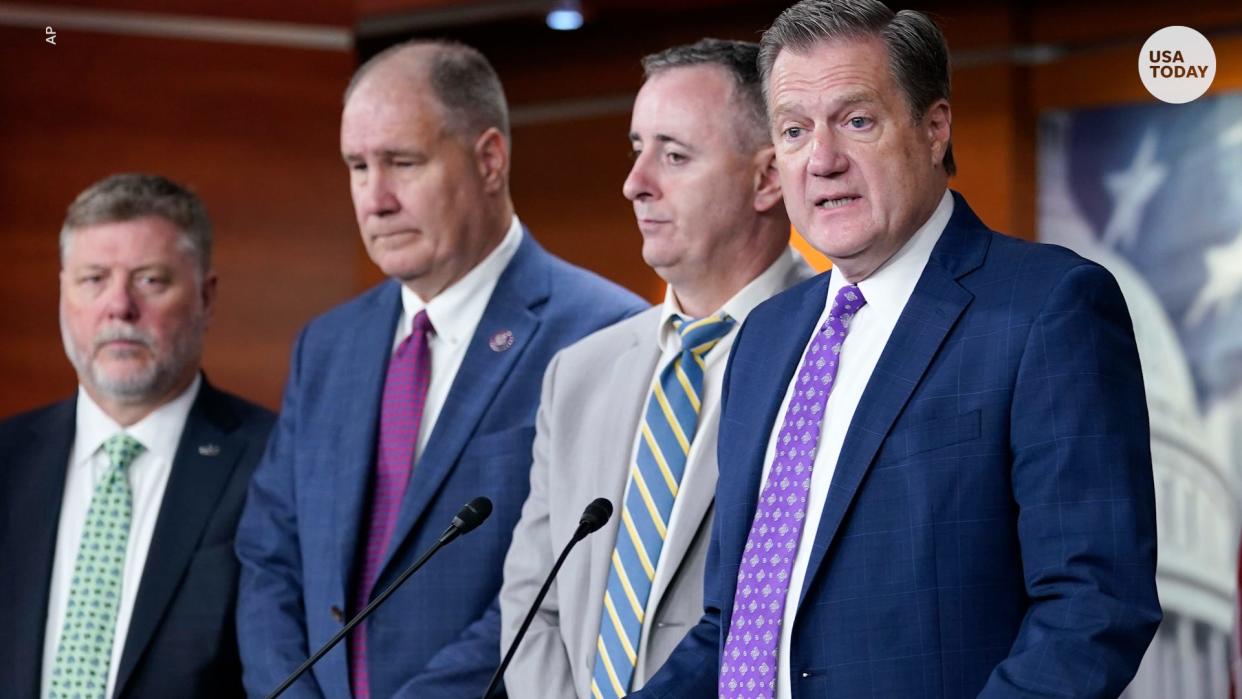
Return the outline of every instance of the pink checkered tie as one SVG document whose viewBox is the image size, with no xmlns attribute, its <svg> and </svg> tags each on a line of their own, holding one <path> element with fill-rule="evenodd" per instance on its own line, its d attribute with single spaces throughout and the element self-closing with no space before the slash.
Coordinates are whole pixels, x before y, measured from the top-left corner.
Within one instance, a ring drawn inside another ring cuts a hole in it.
<svg viewBox="0 0 1242 699">
<path fill-rule="evenodd" d="M 430 376 L 431 360 L 427 336 L 434 331 L 424 309 L 414 317 L 412 332 L 398 346 L 389 363 L 384 387 L 376 454 L 376 467 L 372 485 L 370 510 L 363 562 L 354 586 L 353 613 L 360 611 L 369 601 L 384 554 L 387 550 L 416 455 L 416 447 Z M 354 699 L 367 699 L 370 695 L 367 655 L 366 622 L 351 631 L 349 642 L 351 687 Z"/>
<path fill-rule="evenodd" d="M 740 564 L 731 619 L 720 667 L 719 688 L 720 699 L 771 699 L 775 694 L 779 641 L 792 568 L 803 529 L 812 469 L 818 447 L 825 407 L 836 378 L 840 351 L 853 316 L 866 302 L 857 286 L 849 285 L 839 289 L 827 319 L 806 350 L 777 441 L 773 464 L 762 490 Z"/>
</svg>

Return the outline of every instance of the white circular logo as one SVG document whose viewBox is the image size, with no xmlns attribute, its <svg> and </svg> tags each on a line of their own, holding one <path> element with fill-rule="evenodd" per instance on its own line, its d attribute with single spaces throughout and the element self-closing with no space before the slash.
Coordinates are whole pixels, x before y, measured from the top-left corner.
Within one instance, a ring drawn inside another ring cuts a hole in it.
<svg viewBox="0 0 1242 699">
<path fill-rule="evenodd" d="M 1138 63 L 1139 74 L 1144 85 L 1150 93 L 1158 99 L 1167 103 L 1180 104 L 1192 101 L 1204 94 L 1213 81 L 1216 70 L 1216 59 L 1214 51 L 1208 40 L 1196 30 L 1185 26 L 1169 26 L 1157 31 L 1150 36 L 1142 47 Z"/>
</svg>

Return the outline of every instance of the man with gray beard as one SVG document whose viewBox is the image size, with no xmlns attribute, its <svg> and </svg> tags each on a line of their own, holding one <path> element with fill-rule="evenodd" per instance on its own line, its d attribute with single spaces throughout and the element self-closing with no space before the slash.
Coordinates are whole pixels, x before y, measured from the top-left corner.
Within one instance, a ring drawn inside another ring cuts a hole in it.
<svg viewBox="0 0 1242 699">
<path fill-rule="evenodd" d="M 201 373 L 202 342 L 216 299 L 217 278 L 211 264 L 211 223 L 196 195 L 161 176 L 123 173 L 89 186 L 71 205 L 60 235 L 60 325 L 66 353 L 78 376 L 78 393 L 68 400 L 0 422 L 0 613 L 6 621 L 6 640 L 0 648 L 0 696 L 22 699 L 69 697 L 222 697 L 243 696 L 233 617 L 239 567 L 232 553 L 234 533 L 247 485 L 275 418 L 269 411 L 213 388 Z"/>
</svg>

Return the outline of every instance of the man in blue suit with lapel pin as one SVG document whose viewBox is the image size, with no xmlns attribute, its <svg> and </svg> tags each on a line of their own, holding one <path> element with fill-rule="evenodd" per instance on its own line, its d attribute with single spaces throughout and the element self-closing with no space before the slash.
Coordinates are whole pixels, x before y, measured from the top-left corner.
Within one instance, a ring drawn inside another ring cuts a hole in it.
<svg viewBox="0 0 1242 699">
<path fill-rule="evenodd" d="M 544 252 L 515 216 L 508 185 L 510 144 L 506 102 L 497 76 L 480 52 L 453 42 L 412 42 L 386 50 L 360 67 L 347 89 L 340 141 L 362 238 L 372 260 L 391 279 L 309 323 L 296 342 L 280 420 L 253 484 L 239 530 L 237 549 L 242 565 L 238 625 L 247 692 L 258 697 L 271 690 L 435 541 L 461 506 L 477 495 L 488 496 L 496 506 L 489 520 L 467 538 L 443 550 L 286 694 L 291 697 L 467 697 L 481 694 L 499 660 L 499 591 L 503 558 L 528 489 L 534 422 L 543 371 L 555 351 L 646 306 L 637 296 Z"/>
<path fill-rule="evenodd" d="M 1116 697 L 1131 679 L 1162 615 L 1155 591 L 1155 517 L 1146 402 L 1130 318 L 1117 284 L 1104 269 L 1064 249 L 1022 241 L 990 231 L 946 184 L 953 171 L 947 46 L 933 22 L 919 12 L 894 12 L 873 0 L 805 0 L 785 11 L 762 37 L 760 57 L 785 201 L 794 225 L 834 262 L 834 270 L 773 298 L 752 312 L 736 341 L 724 385 L 715 527 L 707 565 L 704 616 L 642 693 L 642 697 Z"/>
<path fill-rule="evenodd" d="M 13 699 L 185 697 L 202 699 L 243 696 L 234 622 L 238 564 L 233 552 L 233 537 L 248 483 L 276 417 L 269 411 L 213 388 L 200 371 L 203 336 L 214 307 L 217 278 L 211 264 L 211 224 L 197 196 L 162 176 L 126 174 L 109 177 L 89 187 L 71 205 L 61 232 L 60 320 L 65 350 L 80 379 L 76 397 L 0 422 L 0 616 L 6 625 L 0 649 L 0 696 Z"/>
</svg>

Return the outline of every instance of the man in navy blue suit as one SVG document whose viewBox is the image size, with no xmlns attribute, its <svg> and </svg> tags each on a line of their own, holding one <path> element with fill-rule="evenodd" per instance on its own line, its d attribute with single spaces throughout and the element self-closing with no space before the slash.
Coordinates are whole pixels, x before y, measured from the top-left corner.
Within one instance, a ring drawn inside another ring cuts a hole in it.
<svg viewBox="0 0 1242 699">
<path fill-rule="evenodd" d="M 388 49 L 360 67 L 347 89 L 340 141 L 362 238 L 369 256 L 390 279 L 311 322 L 297 340 L 279 423 L 256 475 L 239 529 L 237 549 L 242 565 L 238 626 L 246 689 L 256 697 L 267 693 L 434 542 L 464 503 L 481 494 L 493 500 L 495 511 L 479 529 L 440 553 L 290 690 L 288 697 L 460 697 L 480 695 L 499 660 L 499 591 L 503 558 L 528 489 L 535 415 L 543 372 L 555 351 L 646 306 L 637 296 L 544 252 L 515 216 L 508 185 L 510 149 L 507 109 L 499 79 L 482 54 L 463 45 L 443 42 L 413 42 Z"/>
<path fill-rule="evenodd" d="M 1129 682 L 1162 616 L 1155 589 L 1155 518 L 1146 403 L 1130 319 L 1119 289 L 1106 270 L 1061 248 L 1032 244 L 989 231 L 946 182 L 953 171 L 947 46 L 935 24 L 919 12 L 894 12 L 871 0 L 806 0 L 786 10 L 763 36 L 760 57 L 785 201 L 794 225 L 835 264 L 833 270 L 775 297 L 752 312 L 735 343 L 724 387 L 715 527 L 706 576 L 705 615 L 640 695 L 655 697 L 1116 697 Z"/>
<path fill-rule="evenodd" d="M 238 568 L 232 545 L 246 490 L 276 417 L 269 411 L 213 387 L 200 370 L 204 335 L 215 308 L 217 277 L 212 264 L 212 227 L 203 204 L 194 193 L 159 175 L 118 174 L 89 186 L 70 206 L 61 231 L 60 322 L 66 354 L 77 373 L 79 388 L 70 399 L 0 421 L 0 610 L 6 626 L 0 646 L 0 696 L 16 699 L 183 697 L 209 699 L 244 696 L 234 621 Z"/>
</svg>

